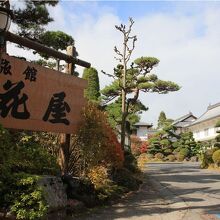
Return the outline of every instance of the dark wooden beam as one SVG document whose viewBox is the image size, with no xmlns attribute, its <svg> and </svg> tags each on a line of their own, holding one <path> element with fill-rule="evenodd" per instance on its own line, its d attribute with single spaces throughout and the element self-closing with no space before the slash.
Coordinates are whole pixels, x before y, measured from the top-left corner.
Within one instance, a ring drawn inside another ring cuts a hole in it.
<svg viewBox="0 0 220 220">
<path fill-rule="evenodd" d="M 45 53 L 55 58 L 66 61 L 68 63 L 72 63 L 83 67 L 88 68 L 92 65 L 91 64 L 85 61 L 81 60 L 69 55 L 62 53 L 39 43 L 20 36 L 14 34 L 10 32 L 7 32 L 6 35 L 6 41 L 9 41 L 23 46 L 34 50 L 38 52 Z"/>
</svg>

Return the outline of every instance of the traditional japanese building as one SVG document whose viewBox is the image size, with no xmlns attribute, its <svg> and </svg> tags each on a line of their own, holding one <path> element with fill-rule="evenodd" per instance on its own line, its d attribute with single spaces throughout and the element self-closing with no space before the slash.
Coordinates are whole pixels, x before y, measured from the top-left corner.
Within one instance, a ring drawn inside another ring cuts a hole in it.
<svg viewBox="0 0 220 220">
<path fill-rule="evenodd" d="M 176 127 L 176 133 L 179 134 L 186 131 L 187 129 L 186 127 L 193 123 L 197 118 L 198 117 L 194 116 L 190 111 L 189 113 L 175 120 L 172 124 L 172 125 Z"/>
<path fill-rule="evenodd" d="M 216 132 L 218 128 L 215 127 L 216 123 L 220 120 L 220 103 L 216 103 L 218 104 L 210 105 L 208 106 L 206 112 L 203 114 L 196 120 L 192 123 L 190 125 L 186 126 L 187 129 L 193 132 L 193 135 L 196 141 L 208 141 L 212 140 L 216 137 L 217 133 Z"/>
<path fill-rule="evenodd" d="M 148 140 L 149 136 L 157 132 L 155 131 L 157 130 L 153 129 L 153 124 L 146 123 L 142 122 L 139 122 L 134 125 L 135 129 L 133 129 L 132 134 L 136 135 L 138 137 L 143 141 L 144 141 Z"/>
</svg>

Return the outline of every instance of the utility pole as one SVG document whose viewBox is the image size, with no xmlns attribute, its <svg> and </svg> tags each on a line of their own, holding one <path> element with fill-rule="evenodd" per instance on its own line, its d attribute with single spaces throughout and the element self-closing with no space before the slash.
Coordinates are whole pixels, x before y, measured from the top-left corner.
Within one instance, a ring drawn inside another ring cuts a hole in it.
<svg viewBox="0 0 220 220">
<path fill-rule="evenodd" d="M 61 144 L 60 150 L 60 154 L 62 173 L 64 175 L 68 174 L 69 166 L 70 152 L 71 138 L 71 134 L 61 134 L 60 137 L 60 146 Z M 67 63 L 66 66 L 66 74 L 74 75 L 75 65 L 72 63 Z M 67 54 L 70 56 L 76 57 L 76 50 L 74 46 L 68 46 L 67 49 Z"/>
</svg>

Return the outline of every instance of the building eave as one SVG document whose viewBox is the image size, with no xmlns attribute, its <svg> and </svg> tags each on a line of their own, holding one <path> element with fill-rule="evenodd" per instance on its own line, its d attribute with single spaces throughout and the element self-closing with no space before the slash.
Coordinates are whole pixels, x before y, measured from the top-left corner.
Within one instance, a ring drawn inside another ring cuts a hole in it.
<svg viewBox="0 0 220 220">
<path fill-rule="evenodd" d="M 203 121 L 196 122 L 196 121 L 189 125 L 185 126 L 185 127 L 189 128 L 187 127 L 193 127 L 194 125 L 198 125 L 198 124 L 206 122 L 216 118 L 220 117 L 220 113 L 219 115 L 211 117 L 207 119 L 201 120 Z"/>
</svg>

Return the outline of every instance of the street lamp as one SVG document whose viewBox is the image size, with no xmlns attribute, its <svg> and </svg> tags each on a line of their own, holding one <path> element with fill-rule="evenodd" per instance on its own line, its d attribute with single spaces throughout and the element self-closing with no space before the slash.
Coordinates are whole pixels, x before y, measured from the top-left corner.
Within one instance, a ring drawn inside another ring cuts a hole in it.
<svg viewBox="0 0 220 220">
<path fill-rule="evenodd" d="M 2 51 L 5 45 L 5 35 L 8 30 L 9 30 L 11 22 L 12 12 L 10 9 L 2 7 L 0 7 L 0 47 L 1 51 Z"/>
</svg>

